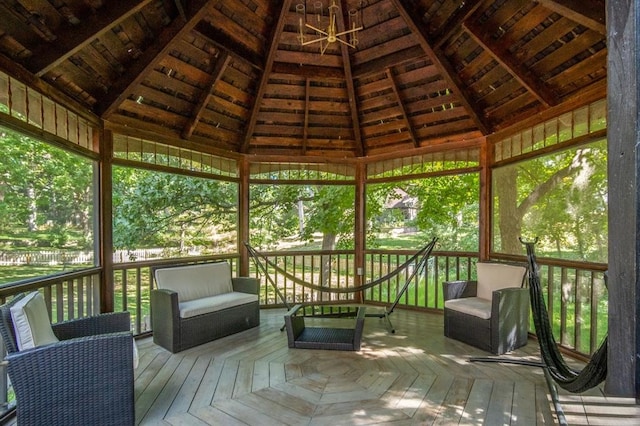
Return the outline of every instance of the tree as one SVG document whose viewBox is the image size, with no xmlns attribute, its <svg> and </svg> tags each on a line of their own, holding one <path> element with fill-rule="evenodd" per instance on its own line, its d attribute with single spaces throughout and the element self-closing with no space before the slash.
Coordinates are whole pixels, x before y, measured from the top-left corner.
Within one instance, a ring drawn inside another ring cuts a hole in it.
<svg viewBox="0 0 640 426">
<path fill-rule="evenodd" d="M 517 254 L 523 251 L 517 237 L 541 237 L 548 247 L 554 247 L 557 257 L 576 257 L 581 260 L 606 261 L 606 226 L 607 199 L 606 176 L 606 142 L 600 142 L 587 146 L 544 156 L 494 170 L 495 211 L 499 237 L 497 249 L 503 252 Z"/>
<path fill-rule="evenodd" d="M 237 225 L 237 184 L 214 180 L 138 169 L 114 167 L 113 199 L 114 213 L 114 247 L 129 250 L 139 248 L 159 246 L 168 249 L 177 249 L 180 254 L 184 253 L 189 246 L 202 246 L 213 250 L 221 235 L 235 232 Z"/>
<path fill-rule="evenodd" d="M 63 150 L 13 131 L 2 128 L 0 138 L 0 149 L 3 153 L 3 160 L 0 164 L 0 196 L 3 202 L 0 208 L 0 231 L 22 239 L 19 243 L 24 245 L 39 244 L 48 244 L 59 249 L 70 244 L 83 249 L 92 248 L 93 167 L 91 162 L 67 151 Z"/>
</svg>

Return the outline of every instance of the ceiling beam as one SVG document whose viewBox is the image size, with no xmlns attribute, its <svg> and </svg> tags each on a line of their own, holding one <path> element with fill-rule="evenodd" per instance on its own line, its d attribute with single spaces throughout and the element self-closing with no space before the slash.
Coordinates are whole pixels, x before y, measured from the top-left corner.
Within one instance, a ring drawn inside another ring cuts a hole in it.
<svg viewBox="0 0 640 426">
<path fill-rule="evenodd" d="M 41 94 L 66 107 L 80 116 L 84 118 L 98 129 L 101 124 L 100 118 L 87 109 L 86 105 L 73 98 L 66 94 L 56 87 L 47 82 L 42 79 L 35 76 L 14 60 L 0 53 L 0 69 L 7 74 L 34 89 Z"/>
<path fill-rule="evenodd" d="M 396 7 L 400 15 L 404 18 L 413 34 L 415 34 L 423 50 L 431 59 L 438 68 L 442 70 L 443 76 L 453 93 L 458 99 L 480 131 L 485 135 L 490 133 L 487 126 L 481 116 L 475 109 L 472 102 L 463 89 L 463 85 L 455 71 L 441 50 L 436 50 L 432 48 L 423 25 L 416 21 L 416 16 L 423 16 L 415 10 L 410 13 L 405 7 L 401 0 L 390 0 Z"/>
<path fill-rule="evenodd" d="M 457 12 L 448 17 L 448 18 L 441 27 L 440 31 L 432 36 L 430 40 L 433 40 L 433 45 L 435 49 L 440 49 L 445 42 L 455 33 L 461 29 L 460 23 L 468 19 L 480 6 L 484 2 L 481 0 L 467 0 L 462 3 Z"/>
<path fill-rule="evenodd" d="M 38 76 L 42 76 L 81 50 L 94 40 L 115 26 L 139 11 L 149 4 L 152 0 L 139 0 L 135 2 L 127 1 L 111 1 L 108 6 L 102 7 L 99 12 L 86 18 L 73 27 L 73 31 L 59 31 L 56 40 L 50 43 L 40 43 L 32 49 L 33 54 L 27 64 L 27 68 Z"/>
<path fill-rule="evenodd" d="M 182 19 L 176 18 L 166 27 L 162 31 L 153 43 L 138 57 L 118 80 L 110 87 L 108 92 L 95 107 L 95 112 L 104 119 L 108 118 L 117 108 L 120 103 L 131 95 L 137 85 L 141 83 L 154 68 L 168 53 L 172 47 L 174 39 L 178 40 L 191 31 L 208 11 L 206 5 L 210 0 L 193 0 L 188 3 L 191 7 L 189 13 L 190 19 L 185 23 Z"/>
<path fill-rule="evenodd" d="M 501 42 L 492 41 L 491 37 L 481 26 L 469 20 L 463 23 L 463 26 L 475 41 L 488 53 L 528 91 L 546 107 L 550 107 L 558 104 L 558 99 L 553 92 L 543 85 L 539 79 L 509 52 L 508 47 L 510 40 L 505 40 Z"/>
<path fill-rule="evenodd" d="M 185 125 L 181 136 L 185 139 L 189 139 L 192 135 L 201 117 L 209 102 L 213 90 L 215 86 L 221 78 L 230 61 L 230 56 L 225 52 L 220 52 L 213 68 L 210 74 L 210 78 L 200 96 L 191 114 L 189 119 Z"/>
<path fill-rule="evenodd" d="M 23 22 L 35 33 L 43 40 L 48 42 L 52 42 L 56 40 L 56 36 L 51 29 L 44 22 L 39 15 L 27 9 L 20 1 L 12 0 L 4 0 L 8 12 L 19 20 Z"/>
<path fill-rule="evenodd" d="M 304 117 L 303 130 L 302 151 L 302 155 L 306 155 L 308 140 L 308 134 L 309 112 L 310 90 L 310 79 L 306 77 L 305 86 L 305 106 Z"/>
<path fill-rule="evenodd" d="M 599 33 L 605 35 L 607 35 L 605 17 L 605 2 L 594 0 L 538 0 L 538 3 L 546 8 Z"/>
<path fill-rule="evenodd" d="M 427 57 L 422 47 L 418 46 L 414 46 L 371 60 L 360 65 L 354 66 L 352 73 L 357 78 L 361 78 L 372 74 L 381 73 L 385 68 L 398 66 L 408 62 L 414 62 L 420 59 Z"/>
<path fill-rule="evenodd" d="M 286 18 L 289 11 L 292 0 L 283 0 L 281 8 L 278 14 L 278 20 L 273 29 L 270 39 L 270 44 L 263 71 L 257 90 L 251 111 L 249 120 L 246 127 L 246 132 L 240 150 L 241 153 L 246 153 L 249 147 L 251 138 L 256 125 L 257 119 L 260 109 L 260 105 L 264 96 L 278 47 L 279 41 L 277 37 L 282 31 L 286 22 Z"/>
<path fill-rule="evenodd" d="M 348 49 L 350 48 L 343 43 L 340 43 L 341 53 L 344 71 L 344 78 L 346 83 L 352 123 L 353 132 L 356 146 L 355 147 L 358 156 L 364 156 L 366 153 L 366 149 L 361 133 L 355 89 L 353 79 L 351 63 Z M 336 14 L 337 20 L 338 32 L 342 32 L 345 31 L 344 19 L 345 6 L 341 7 L 342 13 Z"/>
<path fill-rule="evenodd" d="M 261 71 L 265 68 L 260 57 L 242 45 L 234 41 L 226 35 L 212 26 L 209 22 L 201 21 L 194 28 L 199 34 L 210 42 L 219 50 L 225 51 L 230 55 L 234 57 L 234 60 L 240 60 L 246 63 L 255 69 Z"/>
<path fill-rule="evenodd" d="M 419 147 L 418 139 L 412 126 L 410 121 L 400 92 L 395 77 L 391 68 L 386 69 L 386 74 L 391 83 L 392 89 L 395 94 L 398 101 L 398 104 L 401 110 L 403 118 L 405 122 L 411 139 L 415 148 Z"/>
<path fill-rule="evenodd" d="M 343 70 L 338 68 L 302 64 L 298 64 L 279 62 L 275 62 L 272 66 L 272 73 L 293 75 L 313 79 L 331 79 L 342 80 L 344 77 Z"/>
</svg>

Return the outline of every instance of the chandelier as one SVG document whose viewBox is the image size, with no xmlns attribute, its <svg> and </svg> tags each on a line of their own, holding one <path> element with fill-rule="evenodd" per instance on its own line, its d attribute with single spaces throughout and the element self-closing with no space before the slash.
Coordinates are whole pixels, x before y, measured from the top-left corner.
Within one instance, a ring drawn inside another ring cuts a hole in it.
<svg viewBox="0 0 640 426">
<path fill-rule="evenodd" d="M 337 27 L 337 15 L 342 12 L 335 0 L 331 0 L 331 4 L 327 8 L 328 15 L 325 14 L 325 8 L 322 1 L 313 1 L 312 11 L 307 11 L 306 1 L 296 4 L 296 13 L 298 18 L 299 28 L 298 39 L 303 47 L 304 46 L 316 43 L 320 43 L 320 52 L 322 56 L 330 44 L 336 41 L 353 48 L 356 48 L 358 41 L 357 32 L 363 29 L 359 10 L 353 9 L 349 10 L 348 15 L 347 30 L 338 32 Z M 314 30 L 316 38 L 307 39 L 306 28 Z M 311 23 L 308 22 L 309 15 Z"/>
</svg>

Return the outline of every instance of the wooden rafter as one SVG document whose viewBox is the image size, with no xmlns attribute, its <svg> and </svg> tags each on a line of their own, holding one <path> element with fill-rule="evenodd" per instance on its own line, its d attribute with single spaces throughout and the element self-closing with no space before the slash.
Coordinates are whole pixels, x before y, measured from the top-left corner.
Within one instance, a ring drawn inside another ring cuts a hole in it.
<svg viewBox="0 0 640 426">
<path fill-rule="evenodd" d="M 191 0 L 192 9 L 188 15 L 192 17 L 185 23 L 182 19 L 174 19 L 172 23 L 164 28 L 153 44 L 146 49 L 141 56 L 136 59 L 124 75 L 110 88 L 108 92 L 99 104 L 95 107 L 96 113 L 104 119 L 109 117 L 123 100 L 127 99 L 134 90 L 146 77 L 154 68 L 168 53 L 172 47 L 174 40 L 179 40 L 186 34 L 191 31 L 207 12 L 205 5 L 209 1 L 201 0 Z"/>
<path fill-rule="evenodd" d="M 448 18 L 438 33 L 432 36 L 433 43 L 432 44 L 436 49 L 440 49 L 445 42 L 457 31 L 459 31 L 459 26 L 455 24 L 454 20 L 457 22 L 462 22 L 468 19 L 478 8 L 482 4 L 482 0 L 466 0 L 461 6 L 456 14 L 454 14 Z"/>
<path fill-rule="evenodd" d="M 379 73 L 381 69 L 398 66 L 408 62 L 413 62 L 419 59 L 427 56 L 424 51 L 420 46 L 413 46 L 385 56 L 368 61 L 358 66 L 354 66 L 352 73 L 355 78 L 361 78 L 371 74 Z"/>
<path fill-rule="evenodd" d="M 364 156 L 366 151 L 360 129 L 360 122 L 358 114 L 358 109 L 356 100 L 356 96 L 351 67 L 350 57 L 348 50 L 350 48 L 343 43 L 340 43 L 341 53 L 344 70 L 344 76 L 347 88 L 347 93 L 349 101 L 350 110 L 356 148 L 358 156 Z M 338 31 L 341 32 L 345 30 L 344 21 L 344 7 L 343 9 L 343 13 L 337 15 L 337 21 Z"/>
<path fill-rule="evenodd" d="M 548 89 L 541 82 L 530 70 L 524 68 L 522 64 L 508 51 L 508 47 L 505 42 L 493 42 L 487 32 L 482 29 L 480 25 L 469 20 L 463 23 L 463 26 L 478 44 L 481 46 L 527 90 L 546 107 L 555 106 L 558 102 L 557 97 Z"/>
<path fill-rule="evenodd" d="M 151 0 L 139 0 L 135 2 L 114 2 L 107 7 L 101 8 L 100 12 L 74 26 L 74 31 L 60 31 L 54 43 L 42 43 L 32 49 L 33 54 L 27 67 L 38 76 L 43 75 L 81 50 L 98 37 L 149 4 Z"/>
<path fill-rule="evenodd" d="M 305 104 L 304 117 L 303 130 L 302 151 L 302 155 L 306 154 L 308 139 L 309 110 L 310 92 L 310 79 L 306 77 L 305 86 Z"/>
<path fill-rule="evenodd" d="M 203 21 L 197 24 L 194 28 L 200 35 L 212 44 L 219 50 L 224 51 L 233 57 L 234 61 L 240 60 L 246 63 L 255 69 L 262 71 L 264 68 L 261 58 L 240 44 L 234 42 L 227 36 L 218 31 L 207 22 Z"/>
<path fill-rule="evenodd" d="M 23 22 L 35 33 L 45 41 L 50 42 L 56 40 L 56 36 L 50 28 L 35 14 L 26 8 L 20 1 L 12 0 L 5 1 L 8 13 L 12 14 L 18 19 Z"/>
<path fill-rule="evenodd" d="M 229 54 L 221 51 L 210 74 L 210 79 L 205 86 L 205 88 L 201 93 L 200 97 L 197 102 L 188 121 L 183 128 L 182 137 L 185 139 L 189 139 L 196 127 L 204 110 L 209 102 L 213 89 L 222 76 L 229 63 L 231 58 Z"/>
<path fill-rule="evenodd" d="M 390 80 L 393 91 L 396 96 L 398 103 L 402 113 L 403 119 L 406 125 L 411 139 L 415 147 L 419 147 L 419 142 L 409 118 L 400 92 L 395 77 L 391 68 L 388 68 L 386 71 L 387 78 Z"/>
<path fill-rule="evenodd" d="M 272 72 L 276 74 L 286 74 L 299 76 L 307 78 L 318 79 L 343 79 L 344 77 L 342 70 L 335 68 L 310 65 L 301 65 L 289 63 L 275 62 L 272 66 Z"/>
<path fill-rule="evenodd" d="M 264 96 L 275 57 L 278 47 L 279 41 L 276 35 L 281 34 L 286 22 L 286 17 L 291 5 L 292 0 L 284 0 L 278 15 L 279 17 L 276 25 L 275 25 L 270 38 L 271 42 L 265 63 L 264 70 L 261 77 L 251 111 L 249 120 L 246 127 L 246 131 L 240 152 L 245 153 L 248 151 L 252 134 L 256 125 L 257 119 L 260 109 L 261 101 Z"/>
<path fill-rule="evenodd" d="M 546 8 L 570 19 L 577 23 L 582 25 L 604 35 L 607 35 L 605 19 L 605 6 L 604 1 L 590 0 L 538 0 L 539 3 Z"/>
<path fill-rule="evenodd" d="M 416 35 L 421 47 L 434 63 L 437 66 L 442 70 L 444 78 L 451 87 L 452 92 L 456 95 L 469 115 L 481 132 L 485 135 L 489 133 L 488 127 L 476 111 L 471 100 L 467 96 L 466 92 L 462 88 L 463 86 L 454 70 L 440 50 L 436 50 L 432 48 L 429 42 L 423 26 L 416 22 L 416 17 L 421 15 L 417 13 L 410 13 L 405 7 L 402 1 L 398 0 L 391 0 L 397 9 L 400 15 L 404 18 L 412 32 Z"/>
</svg>

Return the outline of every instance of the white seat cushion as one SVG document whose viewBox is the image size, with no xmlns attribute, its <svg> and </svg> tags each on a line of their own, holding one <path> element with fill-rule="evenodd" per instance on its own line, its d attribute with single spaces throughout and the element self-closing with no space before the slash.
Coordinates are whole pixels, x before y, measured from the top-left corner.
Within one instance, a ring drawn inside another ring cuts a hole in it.
<svg viewBox="0 0 640 426">
<path fill-rule="evenodd" d="M 188 318 L 222 310 L 228 308 L 245 304 L 258 301 L 258 295 L 239 292 L 231 292 L 214 296 L 197 299 L 179 303 L 180 317 L 183 318 Z"/>
<path fill-rule="evenodd" d="M 11 315 L 14 326 L 18 350 L 24 350 L 47 344 L 58 342 L 58 340 L 53 332 L 44 300 L 42 296 L 39 292 L 35 291 L 28 294 L 18 302 L 10 308 Z"/>
<path fill-rule="evenodd" d="M 491 301 L 489 300 L 477 297 L 469 297 L 467 298 L 462 298 L 449 300 L 445 301 L 445 307 L 452 310 L 474 316 L 483 319 L 487 319 L 491 318 Z"/>
</svg>

